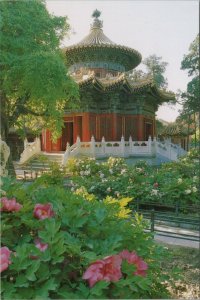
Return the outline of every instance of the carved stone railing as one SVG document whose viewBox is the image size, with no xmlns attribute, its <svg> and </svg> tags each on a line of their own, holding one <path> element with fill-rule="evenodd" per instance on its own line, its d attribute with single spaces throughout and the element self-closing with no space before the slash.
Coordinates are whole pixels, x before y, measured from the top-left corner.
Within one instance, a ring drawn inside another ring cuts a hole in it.
<svg viewBox="0 0 200 300">
<path fill-rule="evenodd" d="M 133 141 L 130 136 L 129 141 L 125 141 L 123 135 L 120 141 L 105 141 L 105 138 L 103 137 L 101 142 L 96 142 L 93 135 L 90 142 L 81 142 L 78 136 L 76 143 L 70 147 L 70 145 L 68 144 L 64 155 L 62 164 L 65 166 L 67 162 L 68 158 L 73 157 L 81 156 L 82 155 L 92 157 L 101 158 L 105 158 L 110 156 L 121 157 L 155 157 L 159 154 L 170 160 L 175 161 L 181 156 L 186 154 L 186 151 L 182 149 L 179 145 L 172 144 L 170 140 L 166 140 L 163 142 L 157 141 L 155 137 L 153 140 L 149 137 L 148 141 Z"/>
<path fill-rule="evenodd" d="M 29 160 L 30 159 L 37 154 L 39 154 L 41 151 L 41 143 L 40 138 L 36 137 L 34 141 L 35 142 L 28 142 L 28 141 L 26 138 L 24 141 L 24 149 L 22 153 L 21 154 L 19 164 L 23 164 Z"/>
<path fill-rule="evenodd" d="M 182 156 L 186 154 L 187 152 L 179 145 L 171 143 L 171 139 L 166 139 L 165 141 L 159 142 L 161 141 L 156 141 L 156 153 L 161 155 L 169 159 L 169 160 L 176 161 Z"/>
</svg>

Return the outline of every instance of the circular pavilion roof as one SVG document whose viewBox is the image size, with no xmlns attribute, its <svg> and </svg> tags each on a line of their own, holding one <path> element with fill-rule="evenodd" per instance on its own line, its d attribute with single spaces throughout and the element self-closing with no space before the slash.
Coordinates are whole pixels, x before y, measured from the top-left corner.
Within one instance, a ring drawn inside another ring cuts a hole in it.
<svg viewBox="0 0 200 300">
<path fill-rule="evenodd" d="M 70 66 L 79 63 L 94 61 L 112 62 L 121 64 L 125 69 L 127 71 L 133 69 L 138 66 L 142 59 L 141 54 L 137 51 L 131 48 L 124 46 L 119 45 L 111 41 L 104 33 L 102 29 L 104 23 L 98 19 L 101 13 L 96 10 L 93 14 L 94 20 L 90 30 L 89 34 L 78 43 L 74 45 L 64 48 L 66 54 L 67 60 L 67 65 Z"/>
</svg>

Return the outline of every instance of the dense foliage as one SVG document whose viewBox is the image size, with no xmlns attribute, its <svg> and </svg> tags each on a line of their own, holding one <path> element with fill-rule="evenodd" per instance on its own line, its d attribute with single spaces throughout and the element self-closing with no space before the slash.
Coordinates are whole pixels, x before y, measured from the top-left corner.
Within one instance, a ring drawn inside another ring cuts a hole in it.
<svg viewBox="0 0 200 300">
<path fill-rule="evenodd" d="M 32 129 L 35 134 L 39 134 L 42 128 L 50 128 L 56 138 L 60 133 L 62 128 L 62 117 L 66 106 L 74 105 L 78 97 L 78 90 L 76 85 L 72 79 L 67 74 L 64 58 L 59 48 L 60 42 L 69 31 L 69 27 L 66 17 L 59 17 L 50 15 L 46 9 L 44 0 L 34 0 L 30 1 L 0 1 L 0 8 L 1 19 L 0 26 L 1 54 L 0 62 L 1 66 L 0 84 L 1 96 L 1 133 L 4 140 L 7 140 L 8 132 L 9 128 L 14 126 L 22 131 L 25 136 L 27 128 Z"/>
<path fill-rule="evenodd" d="M 143 60 L 142 63 L 146 69 L 145 72 L 139 69 L 133 70 L 131 74 L 130 73 L 130 77 L 137 81 L 145 76 L 152 76 L 158 87 L 158 88 L 162 88 L 166 89 L 168 84 L 167 81 L 167 80 L 164 76 L 165 71 L 168 64 L 167 62 L 163 62 L 162 59 L 163 58 L 158 56 L 154 54 L 153 54 Z"/>
<path fill-rule="evenodd" d="M 130 199 L 121 199 L 121 205 L 113 198 L 97 201 L 88 194 L 80 191 L 76 192 L 70 191 L 71 187 L 69 183 L 66 185 L 50 182 L 47 175 L 43 181 L 43 177 L 37 179 L 34 184 L 26 185 L 16 183 L 8 178 L 4 178 L 2 188 L 4 196 L 1 200 L 2 234 L 1 238 L 2 246 L 0 253 L 1 257 L 2 287 L 2 299 L 112 299 L 134 299 L 165 298 L 169 296 L 166 287 L 166 281 L 174 280 L 162 267 L 161 258 L 169 254 L 165 249 L 157 245 L 153 240 L 151 234 L 145 232 L 146 222 L 138 215 L 131 216 L 125 206 Z M 120 170 L 120 163 L 115 165 L 110 161 L 111 166 L 115 171 Z M 95 164 L 92 162 L 93 167 L 96 168 Z"/>
<path fill-rule="evenodd" d="M 199 88 L 200 84 L 199 79 L 199 33 L 191 44 L 190 44 L 189 48 L 189 52 L 186 56 L 185 54 L 181 64 L 181 69 L 187 71 L 188 75 L 191 79 L 187 85 L 187 91 L 182 93 L 181 97 L 183 101 L 184 106 L 184 110 L 192 112 L 199 112 L 200 107 L 199 102 Z"/>
<path fill-rule="evenodd" d="M 139 162 L 133 166 L 128 166 L 123 159 L 115 158 L 110 158 L 105 162 L 100 163 L 93 159 L 77 160 L 71 160 L 68 165 L 68 168 L 74 175 L 72 182 L 72 191 L 84 187 L 88 193 L 95 195 L 99 200 L 108 196 L 120 198 L 123 197 L 128 197 L 133 198 L 132 204 L 136 205 L 136 200 L 140 202 L 148 202 L 175 206 L 177 203 L 181 206 L 198 204 L 198 187 L 199 165 L 198 150 L 191 150 L 186 157 L 182 157 L 178 162 L 166 163 L 159 168 L 148 165 L 145 161 Z"/>
</svg>

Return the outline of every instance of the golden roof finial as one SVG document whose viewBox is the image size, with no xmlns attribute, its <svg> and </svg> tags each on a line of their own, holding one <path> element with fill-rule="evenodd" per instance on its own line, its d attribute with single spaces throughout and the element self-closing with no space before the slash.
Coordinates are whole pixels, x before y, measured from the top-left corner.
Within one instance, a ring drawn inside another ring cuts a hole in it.
<svg viewBox="0 0 200 300">
<path fill-rule="evenodd" d="M 96 9 L 96 11 L 95 9 L 92 15 L 93 18 L 98 18 L 101 14 L 101 12 L 100 11 Z"/>
<path fill-rule="evenodd" d="M 101 15 L 101 12 L 96 9 L 93 13 L 92 16 L 94 19 L 94 21 L 92 25 L 91 24 L 91 29 L 101 29 L 103 26 L 103 22 L 97 18 Z"/>
</svg>

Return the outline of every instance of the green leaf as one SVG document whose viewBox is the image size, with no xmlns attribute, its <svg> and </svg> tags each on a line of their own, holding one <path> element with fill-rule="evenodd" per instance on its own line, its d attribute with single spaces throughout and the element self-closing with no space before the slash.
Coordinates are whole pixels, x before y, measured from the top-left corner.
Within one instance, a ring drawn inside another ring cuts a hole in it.
<svg viewBox="0 0 200 300">
<path fill-rule="evenodd" d="M 103 281 L 104 280 L 97 282 L 94 287 L 92 287 L 90 291 L 91 295 L 94 295 L 99 296 L 103 295 L 103 291 L 101 290 L 106 289 L 107 289 L 110 283 L 111 282 Z"/>
<path fill-rule="evenodd" d="M 48 264 L 41 262 L 40 266 L 36 273 L 37 278 L 38 276 L 38 280 L 37 282 L 39 283 L 43 281 L 48 279 L 50 275 L 49 266 Z M 50 273 L 54 274 L 53 272 Z"/>
<path fill-rule="evenodd" d="M 106 209 L 104 208 L 98 208 L 97 210 L 96 208 L 95 214 L 96 218 L 98 222 L 98 223 L 102 223 L 106 216 Z"/>
<path fill-rule="evenodd" d="M 33 266 L 30 266 L 26 272 L 26 273 L 25 277 L 26 276 L 28 280 L 33 281 L 35 281 L 37 279 L 35 275 L 35 273 L 38 269 L 40 265 L 40 261 L 38 259 L 37 261 L 33 261 L 35 262 L 31 265 Z"/>
<path fill-rule="evenodd" d="M 27 278 L 25 275 L 21 274 L 22 275 L 17 276 L 15 284 L 16 287 L 28 287 L 29 285 Z"/>
<path fill-rule="evenodd" d="M 54 278 L 50 278 L 49 280 L 42 284 L 42 286 L 38 287 L 37 286 L 36 296 L 41 296 L 39 297 L 47 298 L 49 294 L 49 291 L 55 291 L 56 289 L 58 284 L 55 283 L 55 279 Z"/>
</svg>

